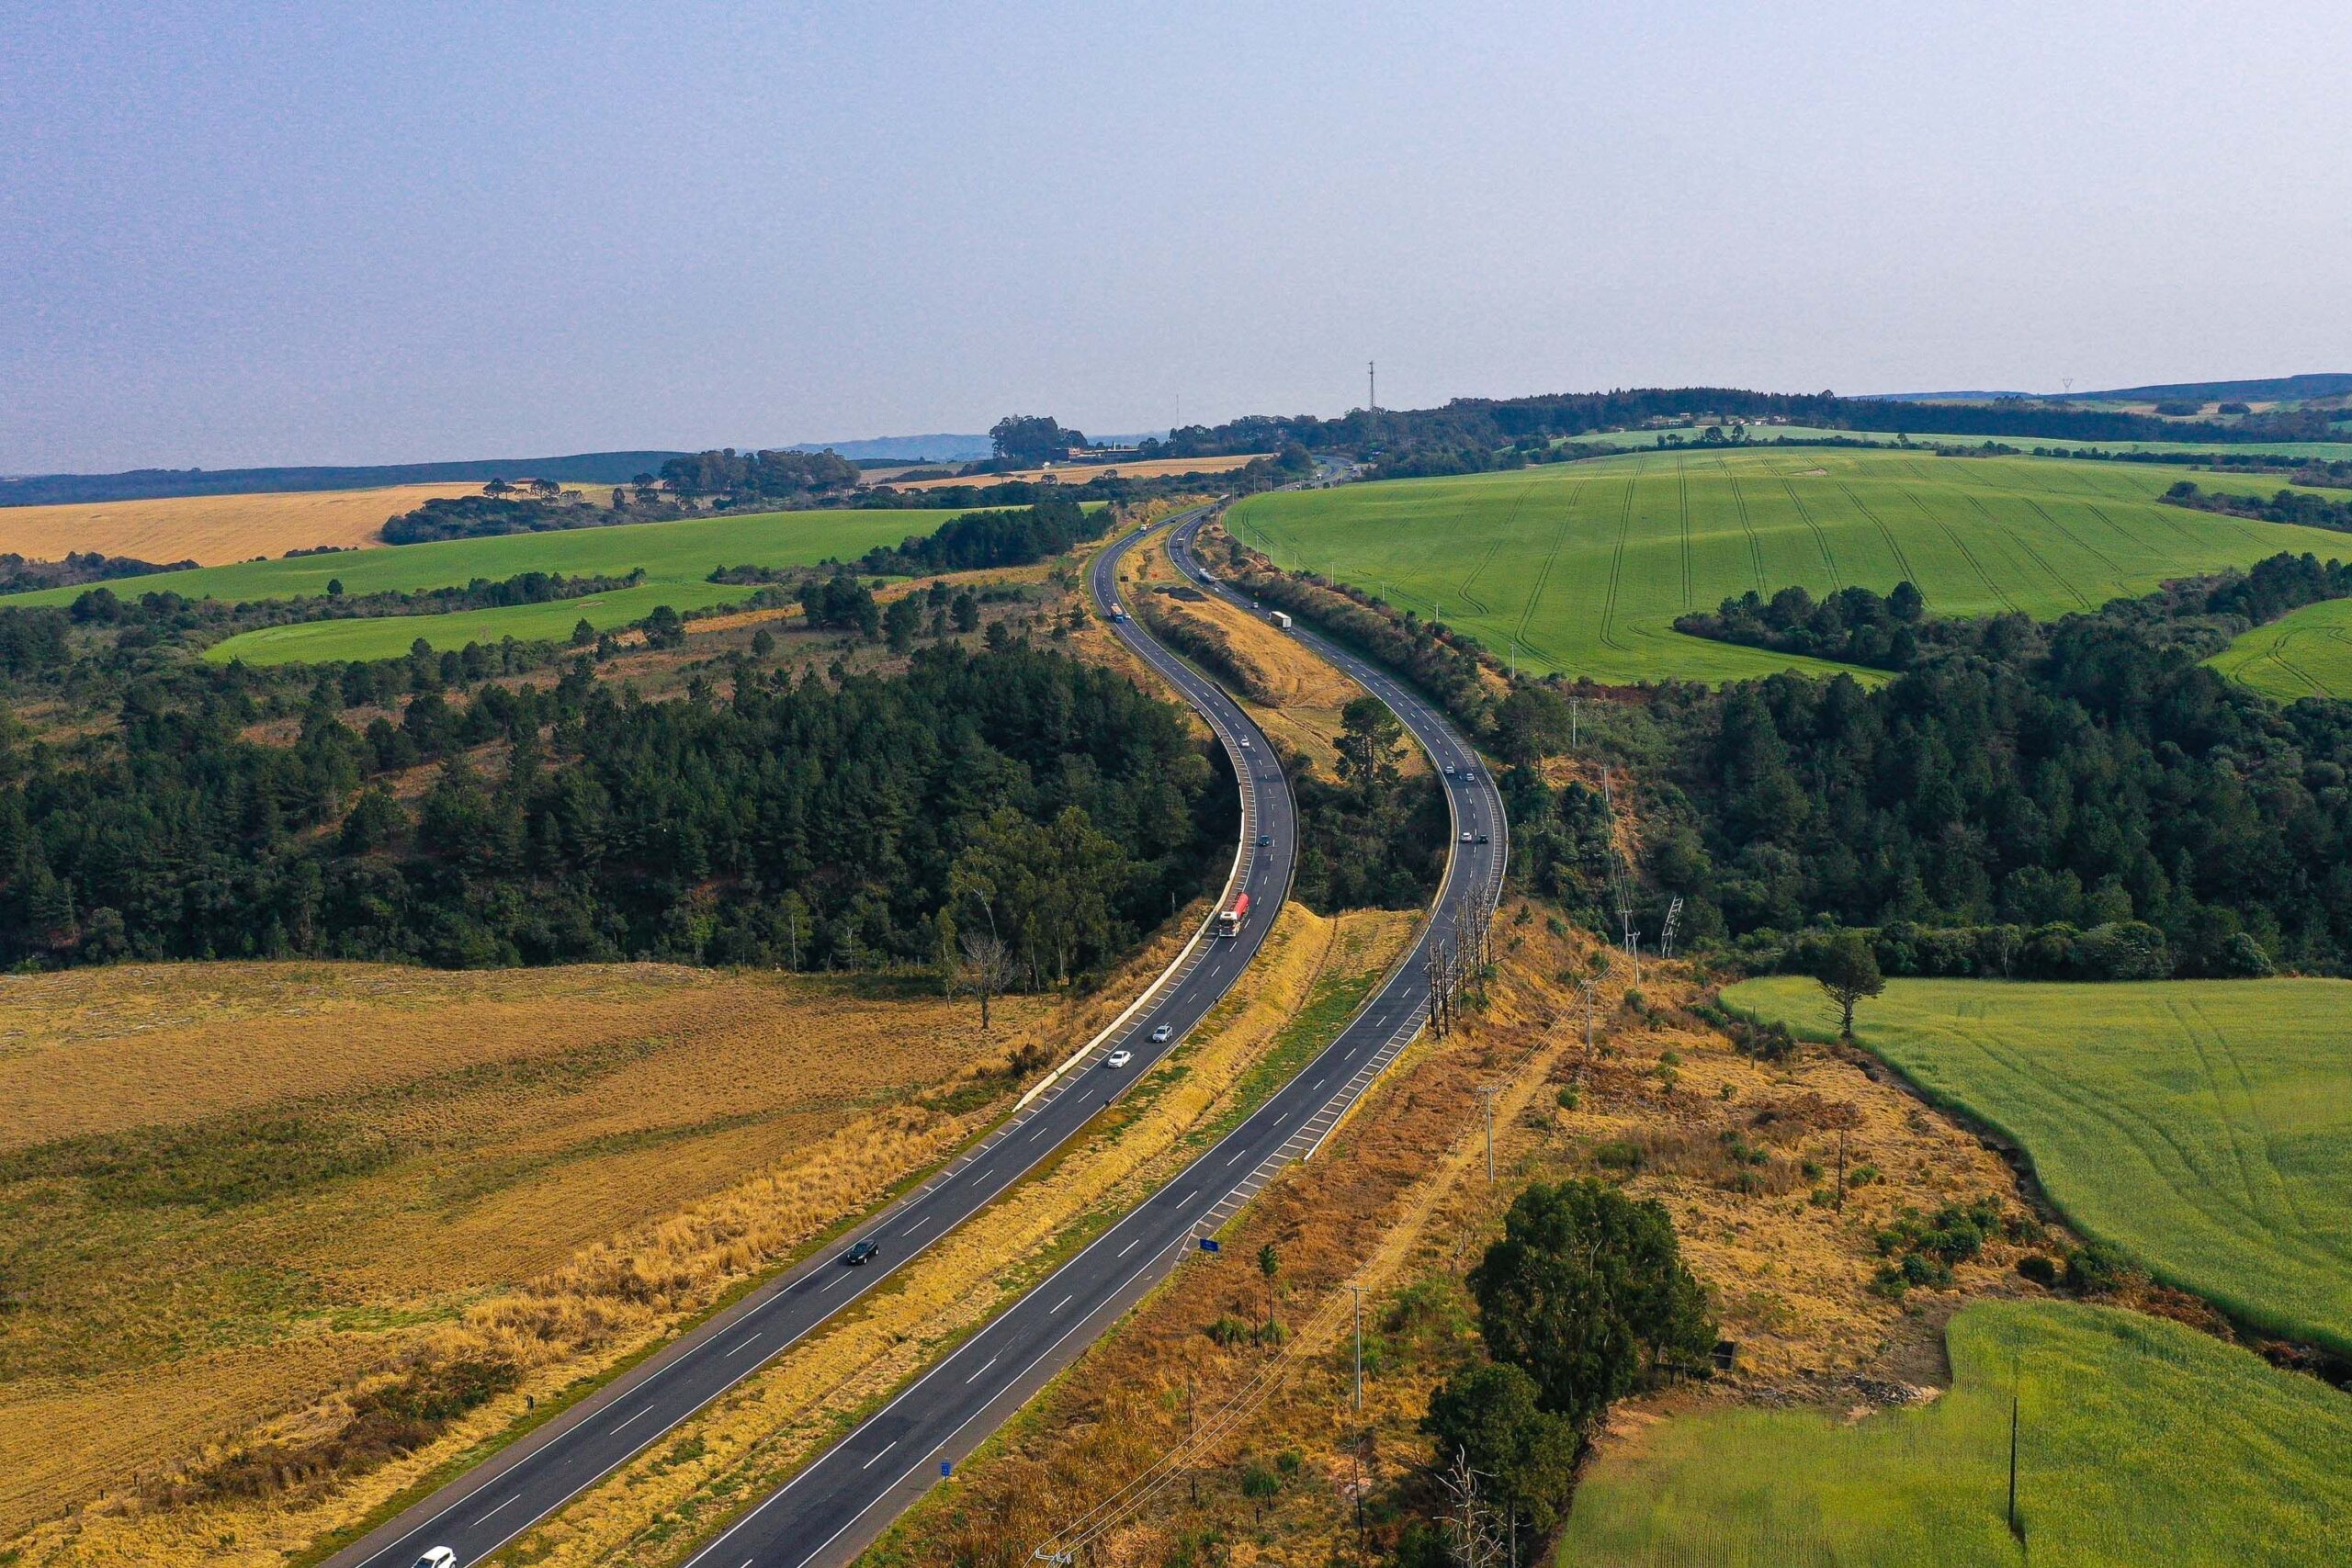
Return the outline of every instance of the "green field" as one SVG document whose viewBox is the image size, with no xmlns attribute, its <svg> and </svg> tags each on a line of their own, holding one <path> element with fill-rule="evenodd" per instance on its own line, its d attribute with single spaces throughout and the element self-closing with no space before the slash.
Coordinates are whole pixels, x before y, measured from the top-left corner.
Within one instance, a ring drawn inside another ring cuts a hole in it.
<svg viewBox="0 0 2352 1568">
<path fill-rule="evenodd" d="M 2153 590 L 2167 578 L 2250 562 L 2284 550 L 2352 556 L 2346 536 L 2177 508 L 2154 500 L 2178 474 L 2149 467 L 2033 458 L 1948 458 L 1893 452 L 1771 448 L 1643 454 L 1459 478 L 1392 481 L 1251 497 L 1228 513 L 1234 531 L 1283 564 L 1347 580 L 1425 615 L 1437 613 L 1521 666 L 1627 682 L 1671 677 L 1716 681 L 1824 665 L 1686 637 L 1670 629 L 1674 617 L 1752 589 L 1767 593 L 1796 582 L 1818 593 L 1856 583 L 1885 592 L 1907 577 L 1937 614 L 1966 616 L 2015 609 L 2045 618 Z"/>
<path fill-rule="evenodd" d="M 2103 452 L 2205 453 L 2222 451 L 2337 460 L 2352 458 L 2352 441 L 2215 443 L 2211 442 L 2130 441 L 2089 442 L 2064 438 L 1925 433 L 1913 433 L 1909 438 L 1914 446 L 1950 445 L 1974 447 L 1989 439 L 2030 453 L 2035 447 L 2071 452 L 2092 449 Z M 1796 425 L 1749 424 L 1748 444 L 1766 446 L 1776 441 L 1844 440 L 1893 446 L 1901 439 L 1896 433 Z M 1683 427 L 1670 431 L 1650 430 L 1608 432 L 1566 438 L 1572 441 L 1649 447 L 1661 434 L 1679 434 L 1687 443 L 1696 443 L 1702 427 Z"/>
<path fill-rule="evenodd" d="M 642 566 L 650 581 L 639 588 L 568 602 L 442 615 L 321 622 L 248 632 L 215 646 L 207 656 L 258 663 L 390 657 L 404 653 L 420 635 L 440 649 L 502 637 L 562 637 L 583 617 L 600 630 L 633 623 L 662 603 L 682 611 L 743 599 L 748 590 L 705 581 L 720 565 L 794 566 L 855 558 L 874 547 L 932 532 L 955 513 L 942 511 L 865 510 L 861 511 L 768 513 L 381 547 L 329 555 L 251 562 L 151 576 L 113 585 L 119 593 L 171 589 L 190 596 L 244 601 L 322 594 L 334 578 L 351 594 L 460 586 L 477 578 L 498 581 L 532 570 L 570 576 L 621 576 Z M 67 588 L 6 597 L 0 604 L 70 604 L 84 589 Z"/>
<path fill-rule="evenodd" d="M 2227 650 L 2208 661 L 2212 667 L 2283 702 L 2308 696 L 2352 698 L 2352 600 L 2339 600 L 2307 605 L 2269 625 L 2253 629 L 2235 639 Z"/>
<path fill-rule="evenodd" d="M 1556 1562 L 1566 1568 L 1826 1568 L 1829 1564 L 1918 1565 L 2117 1564 L 2309 1564 L 2339 1560 L 2352 1516 L 2352 1399 L 2315 1379 L 2275 1370 L 2252 1354 L 2165 1320 L 2067 1303 L 1984 1303 L 1961 1312 L 1947 1330 L 1955 1386 L 1929 1405 L 1880 1411 L 1854 1423 L 1813 1411 L 1731 1410 L 1670 1416 L 1623 1448 L 1605 1450 L 1581 1483 Z M 2026 1546 L 2015 1542 L 2005 1522 L 2011 1389 L 2019 1412 L 2018 1499 Z"/>
<path fill-rule="evenodd" d="M 2352 1355 L 2352 982 L 2324 979 L 2078 984 L 1898 979 L 1858 1011 L 1857 1036 L 1928 1093 L 2002 1131 L 2026 1151 L 2049 1195 L 2081 1231 L 2120 1246 L 2157 1277 L 2207 1298 L 2245 1321 Z M 1835 1026 L 1820 988 L 1806 977 L 1775 976 L 1746 982 L 1723 993 L 1726 1005 L 1826 1038 Z"/>
</svg>

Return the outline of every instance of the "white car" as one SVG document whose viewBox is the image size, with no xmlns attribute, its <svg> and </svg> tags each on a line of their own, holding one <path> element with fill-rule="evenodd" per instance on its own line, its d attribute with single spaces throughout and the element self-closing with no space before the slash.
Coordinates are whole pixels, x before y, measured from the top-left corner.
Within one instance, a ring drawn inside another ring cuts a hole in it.
<svg viewBox="0 0 2352 1568">
<path fill-rule="evenodd" d="M 457 1559 L 453 1550 L 444 1547 L 435 1547 L 426 1551 L 416 1562 L 413 1568 L 456 1568 Z"/>
<path fill-rule="evenodd" d="M 1464 829 L 1460 836 L 1460 842 L 1470 843 L 1474 842 L 1474 834 L 1469 830 Z"/>
<path fill-rule="evenodd" d="M 1132 1052 L 1123 1048 L 1114 1052 L 1105 1059 L 1105 1066 L 1111 1068 L 1120 1068 L 1129 1065 L 1132 1059 Z"/>
<path fill-rule="evenodd" d="M 1163 1022 L 1153 1030 L 1151 1038 L 1154 1043 L 1167 1043 L 1172 1036 L 1172 1026 Z"/>
</svg>

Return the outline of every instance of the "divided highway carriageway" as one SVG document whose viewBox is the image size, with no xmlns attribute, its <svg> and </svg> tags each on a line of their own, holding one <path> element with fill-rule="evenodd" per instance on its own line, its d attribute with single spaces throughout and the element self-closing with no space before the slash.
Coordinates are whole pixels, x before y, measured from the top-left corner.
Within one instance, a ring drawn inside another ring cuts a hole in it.
<svg viewBox="0 0 2352 1568">
<path fill-rule="evenodd" d="M 1218 909 L 1248 893 L 1251 909 L 1238 936 L 1216 937 L 1212 917 L 1155 984 L 994 1131 L 925 1183 L 826 1250 L 763 1287 L 580 1405 L 330 1559 L 326 1568 L 410 1568 L 434 1548 L 447 1548 L 458 1568 L 481 1562 L 874 1288 L 926 1247 L 1003 1193 L 1171 1050 L 1238 980 L 1289 892 L 1297 843 L 1295 805 L 1264 737 L 1226 694 L 1125 616 L 1113 623 L 1121 638 L 1176 686 L 1218 735 L 1239 783 L 1243 814 L 1237 853 Z M 1434 935 L 1450 935 L 1466 909 L 1491 910 L 1504 853 L 1500 800 L 1476 766 L 1451 794 L 1461 842 L 1420 942 L 1338 1039 L 1239 1128 L 723 1532 L 692 1560 L 698 1568 L 844 1562 L 939 1476 L 940 1466 L 969 1450 L 1164 1274 L 1192 1238 L 1221 1224 L 1285 1161 L 1309 1151 L 1419 1030 L 1427 1003 L 1422 951 Z M 1378 672 L 1340 655 L 1335 660 L 1390 703 L 1434 755 L 1462 766 L 1472 755 L 1443 721 Z M 1091 585 L 1102 608 L 1116 603 L 1115 565 L 1133 539 L 1100 552 Z M 1204 512 L 1178 518 L 1171 548 L 1180 558 Z M 876 1252 L 863 1268 L 842 1265 L 843 1252 L 870 1242 Z M 1134 1055 L 1124 1069 L 1103 1065 L 1119 1049 Z"/>
</svg>

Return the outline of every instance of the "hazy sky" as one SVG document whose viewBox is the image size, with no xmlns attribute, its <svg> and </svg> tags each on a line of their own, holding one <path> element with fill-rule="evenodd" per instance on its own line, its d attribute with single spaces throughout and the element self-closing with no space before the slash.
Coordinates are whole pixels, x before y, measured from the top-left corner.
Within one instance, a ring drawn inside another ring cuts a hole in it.
<svg viewBox="0 0 2352 1568">
<path fill-rule="evenodd" d="M 978 429 L 1016 409 L 1112 432 L 1254 412 L 1339 412 L 1363 401 L 1364 360 L 1379 359 L 1383 403 L 1691 381 L 1839 391 L 2061 386 L 2352 369 L 2352 6 L 2346 0 L 1998 4 L 1107 5 L 334 5 L 0 3 L 0 471 L 447 458 Z"/>
</svg>

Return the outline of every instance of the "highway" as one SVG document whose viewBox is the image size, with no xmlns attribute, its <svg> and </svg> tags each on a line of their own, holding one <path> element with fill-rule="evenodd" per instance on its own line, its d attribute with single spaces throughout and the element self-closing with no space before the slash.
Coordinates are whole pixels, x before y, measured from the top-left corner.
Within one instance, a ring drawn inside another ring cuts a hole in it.
<svg viewBox="0 0 2352 1568">
<path fill-rule="evenodd" d="M 1221 740 L 1238 783 L 1242 811 L 1236 857 L 1217 908 L 1246 888 L 1252 908 L 1238 936 L 1216 937 L 1206 922 L 1166 972 L 1105 1031 L 1070 1058 L 1046 1089 L 1032 1090 L 1012 1117 L 910 1192 L 815 1257 L 788 1270 L 565 1414 L 328 1560 L 327 1568 L 410 1568 L 433 1547 L 447 1548 L 460 1568 L 481 1562 L 766 1364 L 1013 1186 L 1177 1045 L 1238 979 L 1288 897 L 1296 854 L 1296 815 L 1290 793 L 1261 732 L 1221 690 L 1126 621 L 1114 625 L 1118 636 L 1183 693 Z M 1124 541 L 1099 556 L 1093 587 L 1107 601 Z M 839 1259 L 852 1244 L 868 1241 L 877 1249 L 872 1262 L 852 1268 Z M 1128 1066 L 1112 1069 L 1105 1059 L 1119 1049 L 1133 1053 Z M 1164 1025 L 1171 1037 L 1162 1043 L 1151 1037 Z"/>
<path fill-rule="evenodd" d="M 829 1568 L 849 1561 L 1145 1294 L 1188 1251 L 1233 1216 L 1286 1162 L 1310 1155 L 1422 1026 L 1429 1000 L 1425 957 L 1432 942 L 1453 942 L 1465 923 L 1492 914 L 1505 863 L 1507 836 L 1499 795 L 1469 746 L 1440 714 L 1378 668 L 1301 629 L 1295 633 L 1388 704 L 1441 766 L 1456 770 L 1447 784 L 1453 848 L 1436 906 L 1410 953 L 1329 1047 L 1230 1133 L 1021 1299 L 948 1353 L 893 1399 L 691 1557 L 688 1568 Z M 1206 512 L 1183 515 L 1174 525 L 1170 555 L 1204 592 L 1226 592 L 1203 581 L 1188 547 Z M 1114 564 L 1107 551 L 1091 583 L 1098 600 L 1111 603 Z M 1139 652 L 1151 646 L 1128 618 L 1121 632 Z M 1258 784 L 1270 790 L 1275 768 L 1266 758 Z M 1183 686 L 1200 703 L 1196 674 Z"/>
</svg>

